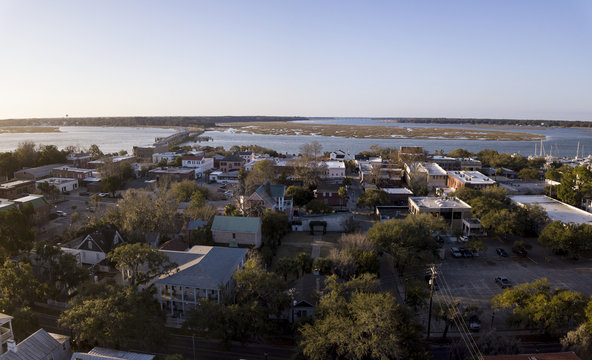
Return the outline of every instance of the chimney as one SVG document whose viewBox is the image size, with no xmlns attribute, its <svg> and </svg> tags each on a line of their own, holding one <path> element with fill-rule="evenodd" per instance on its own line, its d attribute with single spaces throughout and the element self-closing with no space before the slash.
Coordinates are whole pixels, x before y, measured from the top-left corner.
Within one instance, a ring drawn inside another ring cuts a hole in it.
<svg viewBox="0 0 592 360">
<path fill-rule="evenodd" d="M 7 351 L 11 351 L 16 353 L 17 352 L 17 348 L 16 343 L 14 340 L 11 339 L 6 342 L 7 346 Z"/>
</svg>

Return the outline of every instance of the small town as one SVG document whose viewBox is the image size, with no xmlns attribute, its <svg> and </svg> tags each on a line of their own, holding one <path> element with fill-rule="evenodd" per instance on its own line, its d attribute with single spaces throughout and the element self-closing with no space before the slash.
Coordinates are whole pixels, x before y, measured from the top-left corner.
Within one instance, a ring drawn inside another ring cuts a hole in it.
<svg viewBox="0 0 592 360">
<path fill-rule="evenodd" d="M 588 325 L 592 315 L 592 158 L 527 157 L 487 150 L 475 154 L 463 149 L 430 154 L 420 146 L 378 147 L 356 154 L 340 149 L 326 149 L 317 141 L 300 146 L 300 154 L 284 154 L 258 146 L 211 147 L 206 145 L 185 146 L 160 138 L 152 146 L 133 146 L 133 152 L 104 154 L 96 144 L 84 149 L 22 143 L 14 152 L 0 153 L 0 253 L 3 262 L 0 272 L 0 359 L 214 359 L 218 358 L 313 359 L 340 358 L 345 354 L 358 354 L 351 358 L 425 359 L 442 355 L 451 359 L 499 359 L 495 355 L 589 349 Z M 539 357 L 543 359 L 580 359 L 573 353 L 564 357 Z"/>
</svg>

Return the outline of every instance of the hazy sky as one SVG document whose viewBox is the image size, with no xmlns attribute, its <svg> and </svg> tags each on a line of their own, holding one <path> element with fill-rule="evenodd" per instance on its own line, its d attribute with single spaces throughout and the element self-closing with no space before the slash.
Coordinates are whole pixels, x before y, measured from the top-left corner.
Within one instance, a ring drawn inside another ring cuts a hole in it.
<svg viewBox="0 0 592 360">
<path fill-rule="evenodd" d="M 0 0 L 0 118 L 79 116 L 156 115 L 257 115 L 490 117 L 592 120 L 592 3 L 586 0 L 398 1 L 297 0 L 180 1 Z"/>
</svg>

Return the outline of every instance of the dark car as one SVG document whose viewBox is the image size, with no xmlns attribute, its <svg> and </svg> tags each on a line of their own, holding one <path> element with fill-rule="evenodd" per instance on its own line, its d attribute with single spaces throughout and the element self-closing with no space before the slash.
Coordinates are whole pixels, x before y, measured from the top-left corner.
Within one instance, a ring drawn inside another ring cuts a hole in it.
<svg viewBox="0 0 592 360">
<path fill-rule="evenodd" d="M 463 255 L 459 248 L 455 247 L 451 247 L 450 250 L 451 253 L 453 257 L 462 257 Z"/>
<path fill-rule="evenodd" d="M 526 257 L 528 253 L 524 248 L 520 247 L 520 248 L 513 249 L 513 252 L 522 257 Z"/>
<path fill-rule="evenodd" d="M 503 289 L 508 288 L 512 288 L 512 285 L 509 279 L 505 277 L 501 276 L 495 278 L 495 282 Z"/>
<path fill-rule="evenodd" d="M 508 257 L 508 253 L 502 248 L 497 248 L 496 251 L 497 254 L 502 257 Z"/>
<path fill-rule="evenodd" d="M 473 253 L 468 249 L 461 247 L 459 250 L 461 253 L 463 257 L 473 257 Z"/>
<path fill-rule="evenodd" d="M 481 322 L 478 316 L 474 315 L 469 318 L 469 330 L 475 332 L 479 332 L 481 327 Z"/>
</svg>

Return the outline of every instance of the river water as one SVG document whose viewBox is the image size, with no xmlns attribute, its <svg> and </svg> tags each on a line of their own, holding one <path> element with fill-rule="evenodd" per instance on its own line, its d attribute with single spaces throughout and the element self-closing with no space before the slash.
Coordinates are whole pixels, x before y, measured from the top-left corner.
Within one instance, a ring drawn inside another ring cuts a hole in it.
<svg viewBox="0 0 592 360">
<path fill-rule="evenodd" d="M 340 149 L 356 153 L 369 149 L 371 145 L 394 147 L 405 146 L 422 146 L 431 153 L 442 149 L 446 152 L 458 148 L 462 148 L 475 152 L 485 149 L 492 149 L 502 152 L 518 153 L 526 156 L 534 154 L 535 145 L 539 154 L 541 141 L 494 141 L 472 140 L 410 139 L 366 139 L 304 135 L 295 136 L 281 135 L 266 135 L 242 133 L 231 129 L 223 131 L 208 131 L 203 134 L 214 140 L 201 145 L 232 147 L 232 145 L 249 145 L 254 144 L 273 149 L 281 153 L 298 153 L 300 145 L 317 141 L 321 143 L 325 152 Z M 92 144 L 96 144 L 105 152 L 116 152 L 123 149 L 130 153 L 133 145 L 148 145 L 154 142 L 156 137 L 165 137 L 174 133 L 174 129 L 134 127 L 68 127 L 60 127 L 60 133 L 10 133 L 0 134 L 0 151 L 13 151 L 21 141 L 32 141 L 38 144 L 53 144 L 61 148 L 72 145 L 87 148 Z M 394 126 L 410 128 L 417 127 L 439 127 L 527 132 L 546 136 L 543 145 L 545 152 L 561 156 L 575 156 L 579 142 L 586 155 L 592 153 L 592 129 L 525 127 L 500 128 L 485 126 L 429 124 L 387 123 L 371 119 L 340 119 L 317 119 L 302 121 L 309 123 Z"/>
<path fill-rule="evenodd" d="M 254 144 L 273 149 L 281 153 L 298 153 L 300 145 L 314 141 L 321 142 L 324 151 L 331 151 L 339 149 L 356 153 L 369 149 L 371 145 L 394 147 L 405 146 L 422 146 L 430 153 L 441 150 L 448 151 L 459 148 L 467 149 L 472 152 L 477 152 L 484 149 L 491 149 L 501 152 L 517 153 L 526 156 L 534 154 L 536 143 L 537 155 L 541 151 L 541 141 L 505 141 L 418 139 L 369 139 L 317 136 L 313 135 L 305 136 L 273 135 L 251 134 L 238 132 L 232 129 L 224 131 L 209 131 L 203 134 L 214 139 L 207 145 L 229 147 L 233 145 L 247 145 Z M 453 124 L 448 125 L 438 124 L 387 123 L 371 119 L 317 119 L 300 121 L 304 123 L 394 126 L 409 128 L 418 127 L 495 130 L 523 132 L 545 135 L 546 139 L 542 141 L 545 154 L 575 157 L 580 142 L 580 157 L 583 147 L 586 156 L 592 152 L 592 129 L 532 127 L 511 127 L 497 128 L 493 126 L 477 126 Z"/>
</svg>

